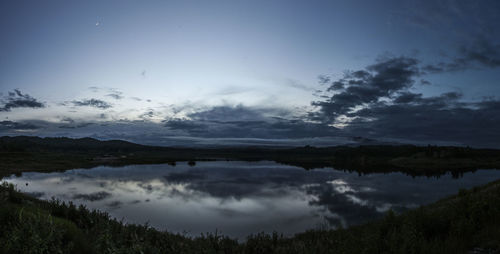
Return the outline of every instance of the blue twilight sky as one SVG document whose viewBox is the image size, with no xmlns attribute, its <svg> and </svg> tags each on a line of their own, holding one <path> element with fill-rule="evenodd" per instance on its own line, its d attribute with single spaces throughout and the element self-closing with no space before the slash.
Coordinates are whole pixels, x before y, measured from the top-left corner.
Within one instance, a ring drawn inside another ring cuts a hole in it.
<svg viewBox="0 0 500 254">
<path fill-rule="evenodd" d="M 494 147 L 500 137 L 494 132 L 500 124 L 496 113 L 500 113 L 500 70 L 500 3 L 496 1 L 409 1 L 69 1 L 4 1 L 0 2 L 0 107 L 0 135 L 87 136 L 102 138 L 118 138 L 157 144 L 178 144 L 171 140 L 214 142 L 233 140 L 277 140 L 302 144 L 331 139 L 333 145 L 339 137 L 361 136 L 375 139 L 419 143 L 447 143 Z"/>
</svg>

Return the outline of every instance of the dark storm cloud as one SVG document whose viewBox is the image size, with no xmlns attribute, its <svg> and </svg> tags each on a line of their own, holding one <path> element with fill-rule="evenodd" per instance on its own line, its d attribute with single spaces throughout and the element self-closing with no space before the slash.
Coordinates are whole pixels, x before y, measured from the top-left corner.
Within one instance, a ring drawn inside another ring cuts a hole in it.
<svg viewBox="0 0 500 254">
<path fill-rule="evenodd" d="M 78 106 L 88 106 L 97 108 L 102 109 L 107 109 L 113 107 L 107 102 L 102 100 L 96 99 L 88 99 L 86 100 L 76 101 L 72 101 L 73 105 Z"/>
<path fill-rule="evenodd" d="M 22 123 L 10 121 L 0 121 L 0 130 L 32 130 L 37 129 L 40 127 L 30 123 Z"/>
<path fill-rule="evenodd" d="M 463 95 L 457 92 L 450 92 L 444 93 L 439 96 L 428 97 L 424 98 L 420 92 L 419 94 L 408 92 L 401 92 L 398 96 L 393 99 L 393 104 L 406 104 L 423 105 L 430 106 L 436 108 L 445 108 L 451 106 L 455 106 L 451 104 L 456 104 L 458 99 L 460 99 Z M 359 111 L 362 112 L 364 111 Z"/>
<path fill-rule="evenodd" d="M 1 103 L 4 105 L 0 107 L 0 111 L 11 111 L 11 109 L 16 108 L 41 108 L 45 107 L 45 105 L 34 98 L 27 94 L 23 94 L 21 91 L 16 89 L 12 92 L 9 92 L 8 95 L 3 98 L 2 97 Z"/>
<path fill-rule="evenodd" d="M 394 137 L 408 139 L 428 141 L 443 140 L 441 141 L 459 142 L 472 145 L 481 146 L 496 146 L 500 140 L 500 135 L 498 131 L 500 128 L 500 109 L 498 101 L 486 102 L 487 101 L 471 104 L 456 103 L 455 99 L 445 96 L 442 96 L 431 99 L 426 99 L 420 98 L 411 102 L 397 103 L 390 105 L 381 104 L 360 111 L 355 114 L 361 118 L 354 120 L 348 128 L 349 131 L 357 133 L 370 133 L 370 135 L 378 137 Z M 377 120 L 366 121 L 365 118 L 373 118 Z"/>
<path fill-rule="evenodd" d="M 343 78 L 333 81 L 327 89 L 328 92 L 335 92 L 327 101 L 316 101 L 312 104 L 321 108 L 320 112 L 312 115 L 315 120 L 330 121 L 341 115 L 345 114 L 359 106 L 377 102 L 380 98 L 387 97 L 392 97 L 396 92 L 407 89 L 414 84 L 413 77 L 419 75 L 419 70 L 417 67 L 418 62 L 415 58 L 401 57 L 389 58 L 379 59 L 376 64 L 368 66 L 365 70 L 351 71 L 345 73 Z M 324 79 L 319 81 L 324 82 Z"/>
<path fill-rule="evenodd" d="M 245 138 L 298 138 L 324 136 L 333 136 L 338 135 L 337 129 L 321 124 L 309 123 L 299 119 L 289 119 L 278 117 L 267 116 L 267 114 L 273 115 L 286 115 L 286 112 L 281 112 L 276 109 L 259 109 L 241 106 L 232 107 L 230 106 L 221 106 L 187 115 L 190 119 L 166 121 L 165 126 L 172 130 L 182 131 L 187 136 L 218 138 L 228 138 L 232 137 Z"/>
<path fill-rule="evenodd" d="M 494 97 L 475 102 L 465 101 L 462 94 L 458 92 L 447 92 L 437 96 L 425 97 L 421 94 L 410 92 L 415 85 L 413 80 L 419 77 L 421 73 L 418 61 L 405 58 L 395 58 L 384 60 L 363 70 L 350 72 L 341 79 L 330 82 L 330 97 L 313 103 L 320 111 L 310 114 L 314 120 L 333 123 L 339 120 L 339 116 L 345 116 L 351 119 L 343 130 L 352 135 L 358 135 L 379 138 L 394 138 L 432 143 L 440 141 L 460 143 L 477 146 L 497 146 L 500 139 L 500 101 Z M 334 88 L 339 81 L 345 87 L 338 89 Z"/>
</svg>

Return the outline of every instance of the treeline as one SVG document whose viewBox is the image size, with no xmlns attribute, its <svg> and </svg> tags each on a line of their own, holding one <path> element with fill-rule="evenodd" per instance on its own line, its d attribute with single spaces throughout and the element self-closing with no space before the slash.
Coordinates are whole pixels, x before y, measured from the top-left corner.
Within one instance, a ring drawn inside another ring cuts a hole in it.
<svg viewBox="0 0 500 254">
<path fill-rule="evenodd" d="M 412 156 L 434 158 L 454 158 L 458 157 L 467 158 L 478 158 L 485 157 L 500 156 L 500 150 L 494 149 L 475 149 L 468 147 L 440 146 L 390 145 L 337 146 L 329 147 L 315 147 L 309 146 L 290 148 L 235 147 L 227 148 L 178 148 L 142 145 L 120 140 L 101 141 L 93 138 L 85 138 L 75 139 L 63 137 L 48 138 L 44 138 L 29 136 L 18 136 L 14 137 L 4 136 L 0 138 L 0 152 L 49 152 L 53 151 L 62 152 L 100 152 L 121 153 L 146 151 L 159 152 L 194 152 L 200 156 L 211 156 L 224 155 L 229 158 L 234 157 L 252 159 L 256 159 L 267 156 L 276 156 L 281 157 L 285 155 L 301 155 L 305 157 L 323 157 L 356 158 L 368 157 L 389 158 Z"/>
<path fill-rule="evenodd" d="M 354 171 L 362 174 L 392 172 L 402 172 L 415 176 L 421 175 L 438 176 L 450 171 L 456 178 L 465 172 L 480 169 L 487 169 L 500 168 L 500 150 L 490 149 L 475 149 L 468 147 L 400 145 L 396 146 L 383 145 L 316 147 L 307 146 L 292 148 L 234 147 L 228 148 L 181 148 L 150 146 L 141 145 L 119 140 L 101 141 L 90 138 L 75 139 L 65 138 L 45 138 L 21 136 L 17 137 L 0 137 L 0 157 L 3 157 L 3 163 L 0 163 L 0 175 L 25 170 L 61 170 L 79 167 L 91 167 L 99 165 L 106 165 L 117 166 L 130 164 L 173 163 L 177 161 L 232 160 L 253 161 L 268 160 L 309 169 L 325 167 L 331 167 L 339 170 Z"/>
</svg>

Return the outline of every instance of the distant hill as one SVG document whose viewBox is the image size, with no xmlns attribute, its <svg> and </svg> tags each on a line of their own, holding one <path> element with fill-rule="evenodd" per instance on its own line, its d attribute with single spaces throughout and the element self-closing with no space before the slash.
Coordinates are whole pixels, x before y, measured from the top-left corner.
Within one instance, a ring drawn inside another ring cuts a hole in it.
<svg viewBox="0 0 500 254">
<path fill-rule="evenodd" d="M 75 168 L 88 168 L 100 165 L 111 165 L 116 166 L 132 164 L 146 164 L 169 163 L 173 164 L 178 161 L 231 160 L 253 161 L 268 160 L 309 169 L 325 167 L 331 167 L 338 170 L 356 171 L 360 173 L 395 172 L 404 172 L 411 175 L 439 175 L 449 172 L 457 176 L 464 172 L 479 169 L 500 169 L 500 150 L 490 149 L 475 149 L 467 147 L 399 145 L 372 145 L 350 146 L 316 147 L 309 146 L 289 148 L 249 147 L 199 148 L 178 148 L 141 145 L 119 140 L 102 141 L 91 138 L 72 139 L 63 137 L 59 138 L 45 138 L 25 136 L 0 137 L 0 176 L 27 171 L 46 171 L 63 170 Z"/>
<path fill-rule="evenodd" d="M 136 144 L 130 142 L 119 140 L 102 141 L 91 138 L 85 138 L 75 139 L 64 137 L 55 137 L 45 138 L 30 136 L 19 136 L 13 137 L 5 136 L 0 138 L 0 151 L 80 151 L 89 151 L 112 152 L 117 152 L 121 151 L 126 152 L 142 150 L 149 150 L 162 149 L 159 147 L 155 147 Z"/>
</svg>

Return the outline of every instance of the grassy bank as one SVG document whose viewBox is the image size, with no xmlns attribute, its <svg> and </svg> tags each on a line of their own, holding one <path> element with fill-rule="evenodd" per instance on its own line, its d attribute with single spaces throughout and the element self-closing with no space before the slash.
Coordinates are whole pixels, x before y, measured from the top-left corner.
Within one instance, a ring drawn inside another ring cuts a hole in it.
<svg viewBox="0 0 500 254">
<path fill-rule="evenodd" d="M 332 230 L 314 230 L 298 234 L 289 238 L 282 237 L 278 234 L 261 234 L 249 236 L 246 242 L 240 243 L 233 239 L 215 234 L 208 234 L 193 238 L 167 232 L 161 232 L 147 226 L 135 225 L 127 225 L 112 219 L 105 213 L 54 201 L 48 202 L 35 199 L 18 192 L 11 186 L 4 184 L 0 190 L 0 253 L 466 253 L 473 250 L 489 251 L 500 251 L 500 180 L 486 185 L 468 190 L 462 190 L 456 195 L 400 215 L 389 212 L 384 219 L 346 229 Z"/>
</svg>

